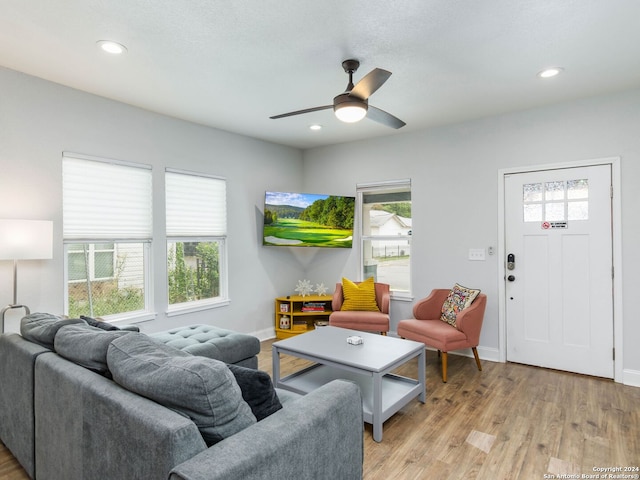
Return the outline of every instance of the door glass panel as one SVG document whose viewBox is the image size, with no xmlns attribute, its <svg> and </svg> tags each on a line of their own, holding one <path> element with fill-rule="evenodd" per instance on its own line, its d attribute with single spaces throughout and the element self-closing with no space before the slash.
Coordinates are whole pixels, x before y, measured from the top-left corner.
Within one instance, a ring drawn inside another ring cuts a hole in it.
<svg viewBox="0 0 640 480">
<path fill-rule="evenodd" d="M 580 220 L 588 220 L 588 206 L 589 190 L 588 179 L 577 179 L 565 181 L 555 181 L 543 183 L 523 184 L 523 218 L 525 222 Z"/>
<path fill-rule="evenodd" d="M 539 204 L 524 204 L 524 222 L 538 222 L 542 221 L 542 204 L 538 203 Z"/>
<path fill-rule="evenodd" d="M 578 201 L 574 202 L 568 202 L 568 220 L 588 220 L 588 201 Z"/>
<path fill-rule="evenodd" d="M 545 221 L 565 221 L 565 211 L 564 206 L 565 206 L 564 202 L 549 202 L 545 204 Z"/>
<path fill-rule="evenodd" d="M 543 183 L 535 183 L 533 184 L 527 184 L 523 185 L 523 198 L 524 202 L 538 202 L 542 201 Z"/>
<path fill-rule="evenodd" d="M 563 181 L 555 181 L 553 182 L 547 182 L 545 186 L 545 200 L 549 201 L 558 200 L 564 200 L 565 196 L 564 192 L 565 186 Z"/>
<path fill-rule="evenodd" d="M 572 199 L 584 199 L 588 198 L 588 179 L 580 179 L 578 180 L 571 180 L 567 181 L 567 198 L 571 200 Z"/>
</svg>

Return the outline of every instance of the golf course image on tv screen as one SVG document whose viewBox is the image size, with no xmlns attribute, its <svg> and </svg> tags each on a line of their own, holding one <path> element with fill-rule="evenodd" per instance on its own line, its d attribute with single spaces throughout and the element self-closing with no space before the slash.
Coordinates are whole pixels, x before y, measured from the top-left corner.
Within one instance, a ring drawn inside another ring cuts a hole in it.
<svg viewBox="0 0 640 480">
<path fill-rule="evenodd" d="M 355 208 L 355 197 L 330 195 L 287 192 L 266 192 L 265 197 L 263 239 L 263 245 L 276 246 L 299 247 L 351 248 L 353 232 Z"/>
</svg>

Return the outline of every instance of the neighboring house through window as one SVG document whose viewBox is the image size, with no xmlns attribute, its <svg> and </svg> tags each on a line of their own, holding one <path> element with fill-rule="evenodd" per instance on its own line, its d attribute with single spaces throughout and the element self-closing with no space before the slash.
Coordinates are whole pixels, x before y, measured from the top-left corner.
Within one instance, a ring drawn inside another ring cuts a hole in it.
<svg viewBox="0 0 640 480">
<path fill-rule="evenodd" d="M 67 286 L 65 298 L 65 312 L 73 318 L 82 315 L 106 317 L 111 319 L 144 317 L 151 315 L 151 295 L 149 267 L 149 255 L 152 237 L 152 175 L 151 166 L 85 156 L 64 152 L 63 157 L 63 229 L 65 260 L 65 282 Z"/>
<path fill-rule="evenodd" d="M 412 225 L 411 204 L 411 180 L 403 180 L 362 184 L 357 185 L 357 192 L 360 209 L 361 266 L 362 278 L 374 277 L 375 281 L 389 284 L 394 297 L 411 297 L 411 270 L 410 266 Z"/>
<path fill-rule="evenodd" d="M 198 173 L 167 169 L 165 173 L 166 201 L 167 257 L 169 304 L 169 313 L 207 308 L 228 303 L 227 285 L 226 250 L 227 221 L 226 212 L 226 179 Z"/>
<path fill-rule="evenodd" d="M 99 244 L 70 244 L 68 247 L 67 260 L 68 258 L 68 278 L 70 282 L 84 282 L 88 279 L 92 281 L 107 280 L 111 280 L 115 278 L 115 268 L 116 252 L 114 243 L 103 243 Z"/>
</svg>

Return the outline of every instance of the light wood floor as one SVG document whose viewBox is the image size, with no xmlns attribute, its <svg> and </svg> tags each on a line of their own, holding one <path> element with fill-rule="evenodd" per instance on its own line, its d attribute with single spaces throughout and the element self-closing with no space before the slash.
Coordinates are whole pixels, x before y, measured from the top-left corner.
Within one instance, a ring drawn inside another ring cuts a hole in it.
<svg viewBox="0 0 640 480">
<path fill-rule="evenodd" d="M 373 442 L 371 425 L 366 424 L 364 438 L 365 451 L 364 480 L 437 479 L 541 479 L 560 474 L 594 474 L 594 467 L 640 467 L 640 388 L 625 386 L 607 380 L 509 363 L 483 362 L 483 372 L 478 371 L 472 358 L 449 355 L 448 384 L 441 383 L 439 360 L 435 352 L 427 351 L 427 400 L 425 404 L 413 401 L 385 423 L 382 443 Z M 22 480 L 28 478 L 8 451 L 0 443 L 0 480 Z M 271 373 L 271 340 L 263 342 L 259 360 L 259 368 Z M 306 363 L 302 360 L 284 356 L 281 365 L 283 375 L 291 373 Z M 414 376 L 418 370 L 415 359 L 397 372 L 407 376 Z"/>
</svg>

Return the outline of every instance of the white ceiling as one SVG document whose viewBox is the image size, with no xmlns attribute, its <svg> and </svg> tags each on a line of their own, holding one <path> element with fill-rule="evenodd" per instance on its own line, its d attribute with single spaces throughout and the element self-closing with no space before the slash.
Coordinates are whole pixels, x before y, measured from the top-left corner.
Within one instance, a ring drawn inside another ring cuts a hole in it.
<svg viewBox="0 0 640 480">
<path fill-rule="evenodd" d="M 395 134 L 578 98 L 640 87 L 640 0 L 631 0 L 207 0 L 0 0 L 0 65 L 58 83 L 182 119 L 278 143 L 304 148 Z M 406 127 L 396 131 L 367 119 L 355 124 L 340 123 L 330 110 L 276 120 L 268 119 L 273 115 L 331 103 L 334 96 L 344 91 L 348 80 L 340 62 L 353 57 L 362 63 L 354 78 L 355 82 L 376 66 L 394 73 L 384 86 L 371 96 L 369 103 L 406 121 Z M 112 39 L 129 47 L 126 56 L 107 56 L 96 47 L 97 40 Z M 548 66 L 564 66 L 564 73 L 552 79 L 538 79 L 536 73 Z M 307 128 L 315 122 L 325 127 L 317 133 Z"/>
</svg>

